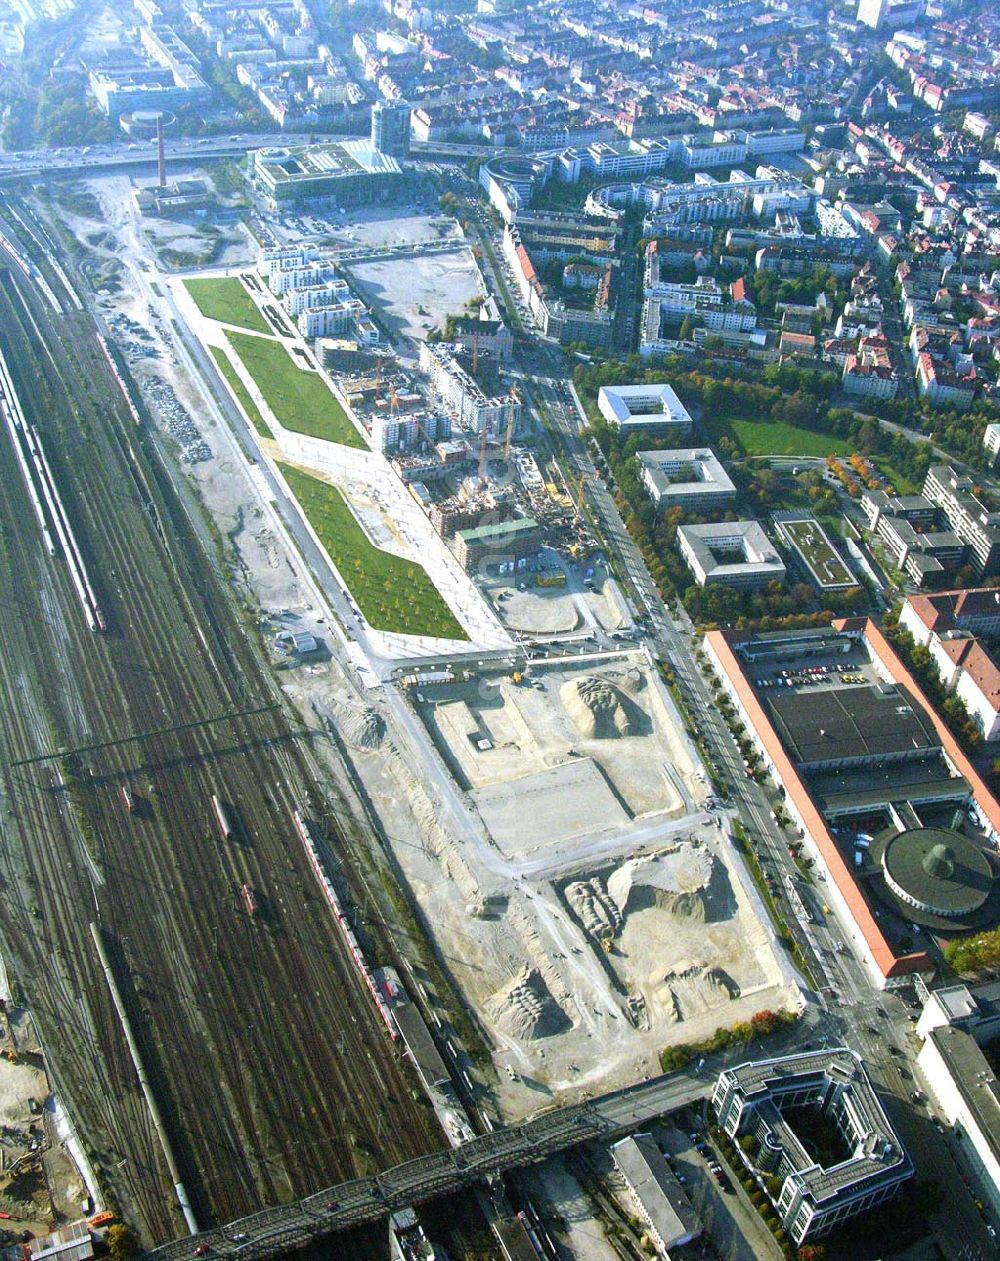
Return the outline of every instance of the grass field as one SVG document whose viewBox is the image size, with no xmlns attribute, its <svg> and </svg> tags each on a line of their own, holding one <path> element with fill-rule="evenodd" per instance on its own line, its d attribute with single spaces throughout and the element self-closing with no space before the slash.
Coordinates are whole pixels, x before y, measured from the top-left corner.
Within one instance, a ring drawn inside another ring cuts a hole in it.
<svg viewBox="0 0 1000 1261">
<path fill-rule="evenodd" d="M 260 436 L 269 438 L 273 436 L 270 429 L 225 352 L 220 347 L 210 346 L 210 350 L 217 366 L 236 396 L 248 418 Z"/>
<path fill-rule="evenodd" d="M 767 419 L 753 420 L 738 418 L 725 419 L 717 418 L 705 418 L 701 423 L 713 442 L 724 436 L 736 442 L 748 456 L 816 456 L 850 454 L 850 445 L 839 438 L 795 427 L 784 422 Z"/>
<path fill-rule="evenodd" d="M 286 429 L 355 448 L 365 449 L 365 442 L 319 373 L 299 368 L 282 343 L 237 333 L 229 333 L 230 343 L 257 384 L 265 400 L 277 419 Z"/>
<path fill-rule="evenodd" d="M 373 628 L 387 632 L 465 640 L 467 636 L 421 565 L 373 547 L 338 489 L 325 482 L 284 464 L 280 464 L 281 471 L 311 525 L 335 564 L 365 618 Z"/>
<path fill-rule="evenodd" d="M 921 494 L 922 486 L 914 482 L 908 477 L 881 457 L 877 457 L 874 461 L 883 475 L 891 481 L 898 494 L 906 496 Z"/>
<path fill-rule="evenodd" d="M 263 315 L 250 297 L 241 280 L 236 277 L 217 277 L 186 280 L 184 284 L 202 315 L 209 319 L 271 335 L 272 331 Z"/>
</svg>

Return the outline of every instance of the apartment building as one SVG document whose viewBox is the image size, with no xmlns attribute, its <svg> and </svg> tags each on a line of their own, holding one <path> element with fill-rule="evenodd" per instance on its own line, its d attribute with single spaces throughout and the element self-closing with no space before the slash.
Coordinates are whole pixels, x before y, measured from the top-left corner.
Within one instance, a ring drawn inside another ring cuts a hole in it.
<svg viewBox="0 0 1000 1261">
<path fill-rule="evenodd" d="M 1000 513 L 974 494 L 973 480 L 949 465 L 935 465 L 928 470 L 923 491 L 924 497 L 941 508 L 951 528 L 969 548 L 969 560 L 978 576 L 992 576 L 1000 572 Z"/>
</svg>

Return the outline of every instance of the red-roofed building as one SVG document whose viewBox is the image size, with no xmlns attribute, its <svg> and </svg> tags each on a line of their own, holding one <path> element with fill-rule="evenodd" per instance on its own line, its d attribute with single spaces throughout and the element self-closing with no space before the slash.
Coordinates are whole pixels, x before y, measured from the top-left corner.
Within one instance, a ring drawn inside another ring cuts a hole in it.
<svg viewBox="0 0 1000 1261">
<path fill-rule="evenodd" d="M 910 597 L 905 601 L 899 623 L 912 634 L 915 641 L 927 647 L 938 668 L 943 684 L 962 699 L 987 741 L 1000 738 L 1000 669 L 976 635 L 1000 636 L 1000 591 L 987 588 Z"/>
<path fill-rule="evenodd" d="M 878 626 L 866 617 L 834 621 L 824 649 L 838 660 L 842 651 L 861 652 L 878 683 L 857 690 L 833 689 L 848 719 L 835 729 L 812 718 L 825 693 L 798 698 L 798 687 L 763 693 L 752 677 L 785 660 L 786 642 L 778 636 L 755 636 L 747 632 L 710 631 L 705 637 L 706 652 L 773 778 L 783 789 L 785 807 L 797 825 L 823 880 L 822 896 L 836 914 L 879 988 L 901 984 L 915 972 L 933 972 L 933 962 L 924 951 L 898 952 L 891 943 L 886 919 L 868 885 L 852 866 L 828 819 L 844 820 L 886 810 L 891 802 L 909 800 L 906 784 L 918 785 L 911 769 L 921 757 L 917 744 L 943 769 L 944 779 L 934 782 L 930 800 L 971 801 L 985 833 L 995 845 L 1000 835 L 1000 806 Z M 805 633 L 787 633 L 788 665 L 797 653 L 814 651 Z M 879 879 L 878 868 L 865 874 L 864 880 Z M 826 712 L 836 704 L 827 693 Z M 857 788 L 864 778 L 868 790 Z M 862 713 L 870 713 L 865 727 Z M 1000 697 L 1000 676 L 995 681 Z"/>
</svg>

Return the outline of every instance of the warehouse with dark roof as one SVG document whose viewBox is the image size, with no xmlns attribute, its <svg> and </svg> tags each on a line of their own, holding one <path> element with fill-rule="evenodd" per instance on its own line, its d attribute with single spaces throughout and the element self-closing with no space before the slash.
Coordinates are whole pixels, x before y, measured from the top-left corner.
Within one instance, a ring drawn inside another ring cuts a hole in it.
<svg viewBox="0 0 1000 1261">
<path fill-rule="evenodd" d="M 1000 806 L 877 626 L 868 619 L 846 619 L 821 630 L 757 635 L 745 632 L 708 632 L 706 651 L 768 769 L 784 793 L 785 805 L 806 843 L 806 852 L 828 879 L 822 895 L 838 915 L 877 985 L 903 984 L 912 973 L 933 971 L 931 956 L 913 946 L 921 927 L 943 936 L 978 929 L 1000 921 L 997 844 L 1000 839 Z"/>
</svg>

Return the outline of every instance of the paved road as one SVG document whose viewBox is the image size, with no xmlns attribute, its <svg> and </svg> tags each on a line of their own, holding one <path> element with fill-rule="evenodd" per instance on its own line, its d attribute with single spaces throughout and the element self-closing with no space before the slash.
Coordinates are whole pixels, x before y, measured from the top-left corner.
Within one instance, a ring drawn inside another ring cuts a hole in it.
<svg viewBox="0 0 1000 1261">
<path fill-rule="evenodd" d="M 720 774 L 732 785 L 732 801 L 761 860 L 776 878 L 779 888 L 776 897 L 785 919 L 819 984 L 832 992 L 825 1013 L 818 1010 L 822 997 L 810 1006 L 801 1037 L 851 1046 L 865 1058 L 868 1069 L 916 1158 L 921 1176 L 938 1182 L 945 1191 L 946 1213 L 933 1220 L 944 1255 L 969 1261 L 983 1261 L 996 1254 L 968 1188 L 961 1181 L 946 1143 L 934 1128 L 924 1106 L 915 1106 L 909 1097 L 920 1085 L 912 1062 L 916 1053 L 910 1014 L 896 995 L 874 991 L 862 965 L 846 946 L 839 924 L 831 915 L 814 925 L 802 921 L 788 893 L 802 877 L 786 851 L 789 839 L 770 817 L 774 804 L 764 787 L 747 778 L 741 754 L 719 712 L 694 655 L 694 628 L 683 609 L 673 619 L 657 594 L 649 572 L 580 436 L 581 418 L 568 390 L 566 366 L 558 351 L 544 346 L 529 359 L 527 373 L 574 476 L 581 480 L 587 501 L 635 604 L 649 614 L 652 631 L 650 647 L 672 666 L 678 687 Z M 812 902 L 822 903 L 822 882 L 809 894 Z"/>
<path fill-rule="evenodd" d="M 295 1203 L 274 1207 L 216 1229 L 154 1249 L 147 1257 L 165 1261 L 196 1255 L 239 1258 L 243 1261 L 281 1255 L 311 1241 L 381 1217 L 397 1209 L 448 1194 L 494 1174 L 538 1162 L 548 1156 L 592 1139 L 603 1142 L 708 1096 L 711 1084 L 692 1075 L 678 1072 L 573 1107 L 551 1110 L 520 1125 L 476 1137 L 456 1148 L 406 1163 L 370 1178 L 360 1179 L 328 1189 Z"/>
</svg>

